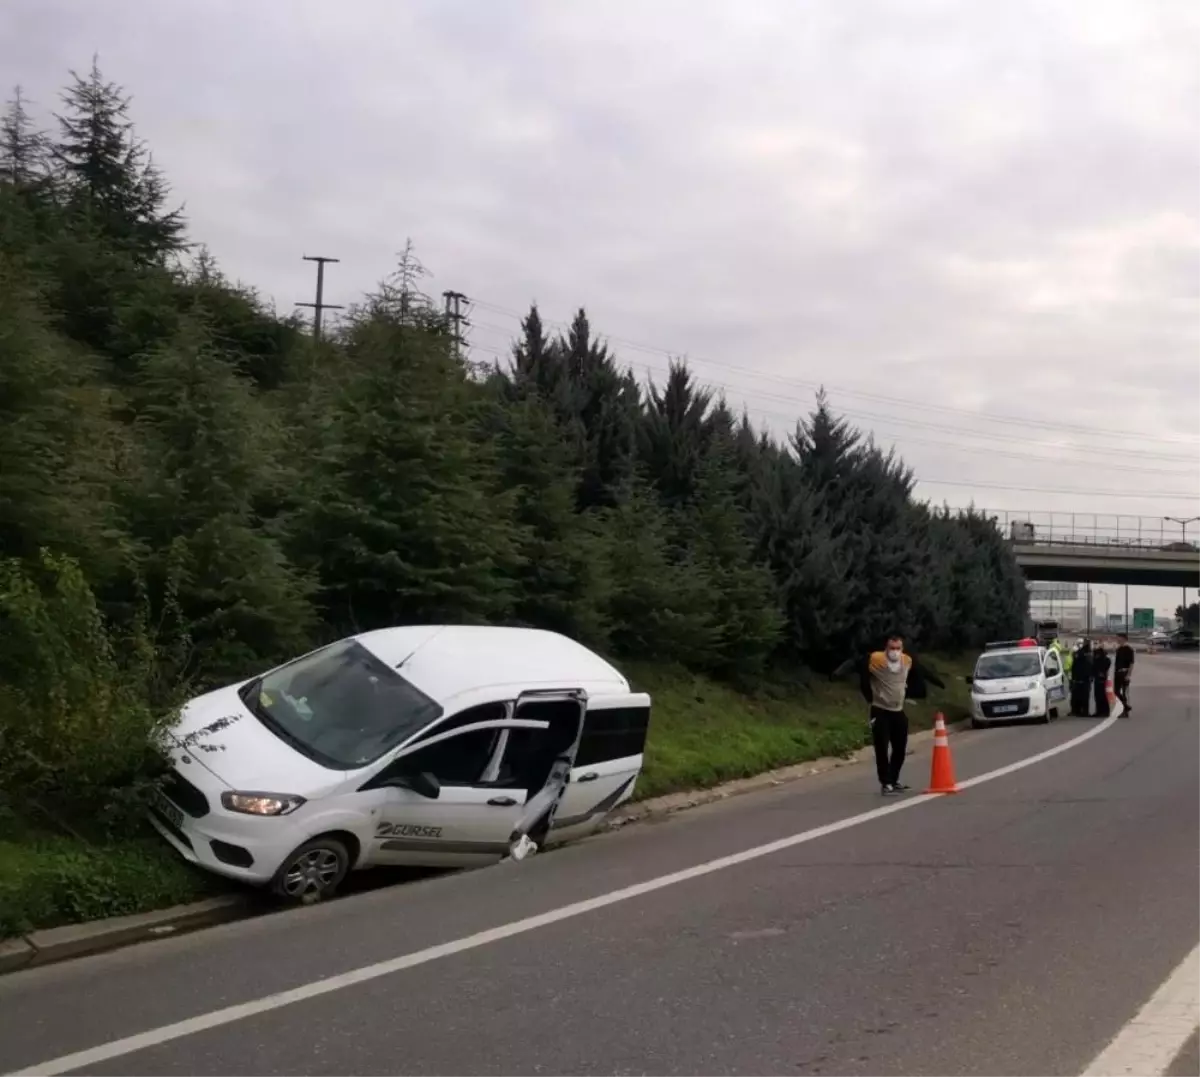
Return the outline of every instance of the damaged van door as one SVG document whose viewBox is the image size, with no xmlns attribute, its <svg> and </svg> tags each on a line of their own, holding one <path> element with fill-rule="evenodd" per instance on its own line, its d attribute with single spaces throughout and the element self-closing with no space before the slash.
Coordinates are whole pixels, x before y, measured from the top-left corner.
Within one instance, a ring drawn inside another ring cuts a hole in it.
<svg viewBox="0 0 1200 1077">
<path fill-rule="evenodd" d="M 557 781 L 559 759 L 573 759 L 587 694 L 573 691 L 522 695 L 515 702 L 486 704 L 455 716 L 407 745 L 390 765 L 362 788 L 387 790 L 373 829 L 370 863 L 437 867 L 480 866 L 497 861 L 509 853 L 512 843 L 552 812 L 556 797 L 545 794 Z"/>
</svg>

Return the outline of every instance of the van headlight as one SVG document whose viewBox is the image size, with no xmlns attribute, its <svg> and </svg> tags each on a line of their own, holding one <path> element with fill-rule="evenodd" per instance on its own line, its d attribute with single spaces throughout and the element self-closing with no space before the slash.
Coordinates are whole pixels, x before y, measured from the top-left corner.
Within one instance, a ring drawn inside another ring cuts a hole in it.
<svg viewBox="0 0 1200 1077">
<path fill-rule="evenodd" d="M 288 814 L 296 810 L 306 802 L 305 798 L 293 795 L 261 792 L 235 791 L 221 792 L 221 803 L 226 810 L 237 813 L 262 816 L 279 816 Z"/>
</svg>

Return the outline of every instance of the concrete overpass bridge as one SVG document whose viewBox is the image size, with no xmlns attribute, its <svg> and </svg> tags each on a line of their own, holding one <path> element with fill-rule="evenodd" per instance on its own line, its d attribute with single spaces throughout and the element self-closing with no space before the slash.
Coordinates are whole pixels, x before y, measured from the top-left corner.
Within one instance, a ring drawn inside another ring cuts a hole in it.
<svg viewBox="0 0 1200 1077">
<path fill-rule="evenodd" d="M 1165 518 L 1157 518 L 1041 513 L 988 513 L 1011 542 L 1019 565 L 1028 580 L 1089 584 L 1118 584 L 1185 588 L 1200 587 L 1200 546 L 1189 537 L 1185 542 L 1186 528 Z M 1200 523 L 1191 526 L 1194 533 L 1200 530 Z"/>
</svg>

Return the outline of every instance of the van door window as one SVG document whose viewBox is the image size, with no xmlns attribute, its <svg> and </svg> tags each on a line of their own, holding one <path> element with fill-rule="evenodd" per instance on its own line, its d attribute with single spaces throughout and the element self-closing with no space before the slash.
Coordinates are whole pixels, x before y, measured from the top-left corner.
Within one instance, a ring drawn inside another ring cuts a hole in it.
<svg viewBox="0 0 1200 1077">
<path fill-rule="evenodd" d="M 639 706 L 588 711 L 575 763 L 576 767 L 582 767 L 643 754 L 648 729 L 650 710 L 649 706 Z"/>
<path fill-rule="evenodd" d="M 1047 656 L 1045 667 L 1045 676 L 1050 677 L 1057 676 L 1060 672 L 1058 657 L 1052 654 Z"/>
<path fill-rule="evenodd" d="M 383 769 L 366 787 L 374 787 L 398 776 L 429 773 L 435 776 L 441 785 L 456 786 L 477 785 L 490 762 L 503 730 L 484 729 L 467 732 L 421 749 L 416 750 Z"/>
</svg>

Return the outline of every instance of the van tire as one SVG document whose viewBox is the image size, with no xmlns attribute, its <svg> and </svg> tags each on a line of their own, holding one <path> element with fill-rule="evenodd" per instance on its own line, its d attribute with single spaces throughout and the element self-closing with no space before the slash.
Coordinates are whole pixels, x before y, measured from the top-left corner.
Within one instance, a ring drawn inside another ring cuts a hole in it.
<svg viewBox="0 0 1200 1077">
<path fill-rule="evenodd" d="M 270 892 L 279 899 L 290 904 L 311 905 L 332 896 L 345 877 L 350 867 L 350 854 L 344 842 L 333 836 L 319 836 L 304 843 L 293 851 L 284 859 L 270 884 Z"/>
</svg>

